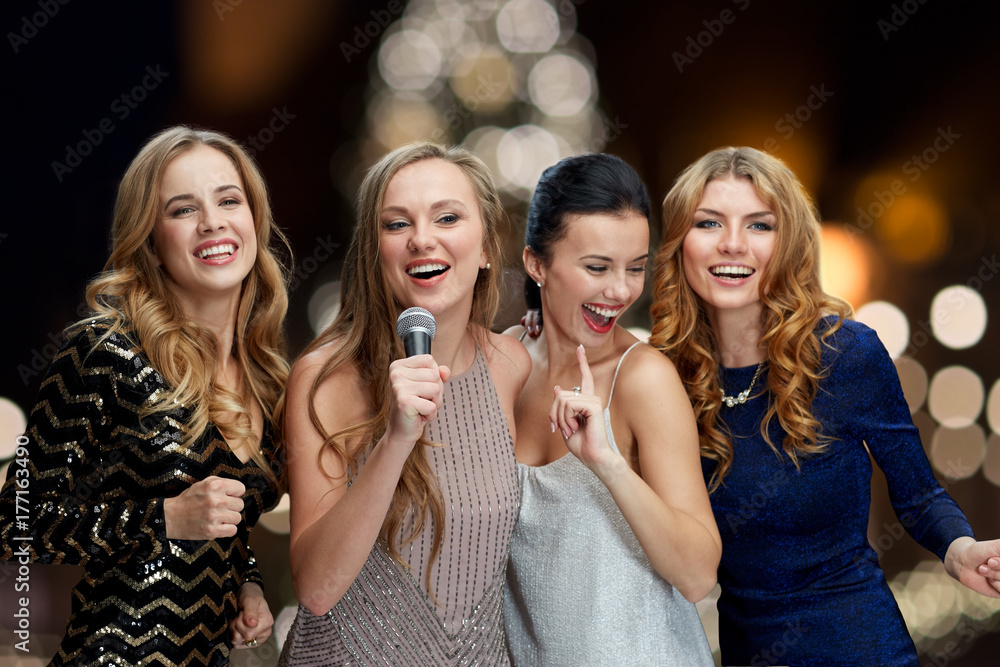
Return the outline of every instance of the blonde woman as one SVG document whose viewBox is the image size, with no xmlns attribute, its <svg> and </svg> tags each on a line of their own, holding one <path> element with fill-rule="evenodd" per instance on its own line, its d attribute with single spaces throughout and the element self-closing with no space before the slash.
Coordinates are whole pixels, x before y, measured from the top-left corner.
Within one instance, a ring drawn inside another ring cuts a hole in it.
<svg viewBox="0 0 1000 667">
<path fill-rule="evenodd" d="M 266 187 L 256 166 L 240 146 L 220 133 L 173 126 L 152 138 L 132 161 L 120 184 L 114 213 L 111 254 L 102 273 L 87 287 L 87 300 L 95 315 L 71 327 L 43 382 L 18 454 L 0 498 L 0 553 L 9 560 L 26 551 L 33 562 L 83 565 L 84 575 L 74 592 L 72 614 L 53 665 L 141 664 L 227 665 L 231 647 L 252 647 L 268 638 L 273 621 L 247 539 L 259 516 L 278 501 L 277 466 L 273 458 L 273 410 L 287 376 L 282 323 L 287 303 L 282 260 L 288 245 L 272 219 Z"/>
<path fill-rule="evenodd" d="M 498 304 L 499 232 L 504 213 L 491 177 L 481 161 L 462 149 L 421 142 L 394 150 L 370 168 L 358 193 L 356 225 L 347 258 L 343 304 L 336 320 L 309 345 L 293 368 L 282 415 L 292 504 L 290 563 L 299 609 L 279 662 L 285 665 L 463 664 L 504 665 L 507 661 L 501 610 L 507 551 L 519 503 L 513 444 L 513 407 L 531 363 L 518 341 L 489 331 Z M 431 311 L 437 324 L 430 354 L 407 357 L 394 329 L 399 313 L 414 306 Z"/>
<path fill-rule="evenodd" d="M 723 664 L 781 665 L 919 665 L 917 654 L 867 536 L 872 458 L 885 474 L 893 507 L 912 537 L 943 560 L 950 575 L 983 595 L 1000 598 L 1000 541 L 976 542 L 961 510 L 935 480 L 904 400 L 894 365 L 873 330 L 850 319 L 851 307 L 821 289 L 818 267 L 819 229 L 815 207 L 794 174 L 779 160 L 752 148 L 723 148 L 704 155 L 681 174 L 664 200 L 664 239 L 658 256 L 651 341 L 673 360 L 691 398 L 699 428 L 704 472 L 723 545 L 720 569 L 720 638 Z"/>
</svg>

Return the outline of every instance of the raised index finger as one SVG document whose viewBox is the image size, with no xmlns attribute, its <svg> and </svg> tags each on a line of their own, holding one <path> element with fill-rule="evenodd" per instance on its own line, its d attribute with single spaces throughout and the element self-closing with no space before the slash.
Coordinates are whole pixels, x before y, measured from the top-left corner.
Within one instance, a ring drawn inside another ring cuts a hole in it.
<svg viewBox="0 0 1000 667">
<path fill-rule="evenodd" d="M 592 395 L 594 392 L 594 380 L 588 364 L 586 353 L 584 346 L 581 343 L 576 350 L 576 354 L 581 375 L 581 384 L 580 382 L 581 393 Z"/>
</svg>

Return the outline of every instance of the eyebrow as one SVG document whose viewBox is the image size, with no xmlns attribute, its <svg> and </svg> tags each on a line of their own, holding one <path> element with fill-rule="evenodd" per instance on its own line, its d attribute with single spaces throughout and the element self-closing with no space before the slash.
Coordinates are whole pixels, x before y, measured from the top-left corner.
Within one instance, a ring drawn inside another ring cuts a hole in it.
<svg viewBox="0 0 1000 667">
<path fill-rule="evenodd" d="M 761 212 L 756 212 L 745 215 L 743 218 L 751 218 L 768 216 L 768 215 L 772 216 L 776 215 L 771 211 L 759 211 Z M 720 217 L 727 217 L 723 213 L 715 210 L 704 208 L 699 208 L 694 212 L 701 212 Z"/>
<path fill-rule="evenodd" d="M 461 201 L 452 199 L 445 199 L 433 203 L 430 207 L 430 211 L 436 211 L 447 208 L 459 208 L 463 211 L 467 211 L 468 207 Z M 382 214 L 395 214 L 393 213 L 405 214 L 410 211 L 404 206 L 387 206 L 382 209 Z"/>
<path fill-rule="evenodd" d="M 597 255 L 586 255 L 581 257 L 582 261 L 583 260 L 591 259 L 600 261 L 613 262 L 613 258 Z M 647 261 L 650 253 L 646 253 L 646 254 L 638 256 L 627 263 L 639 261 Z"/>
<path fill-rule="evenodd" d="M 164 212 L 176 201 L 192 200 L 195 199 L 194 195 L 185 193 L 177 195 L 168 199 L 163 208 Z M 231 189 L 234 189 L 242 193 L 242 191 L 240 187 L 234 184 L 228 184 L 217 187 L 213 192 L 214 195 Z"/>
</svg>

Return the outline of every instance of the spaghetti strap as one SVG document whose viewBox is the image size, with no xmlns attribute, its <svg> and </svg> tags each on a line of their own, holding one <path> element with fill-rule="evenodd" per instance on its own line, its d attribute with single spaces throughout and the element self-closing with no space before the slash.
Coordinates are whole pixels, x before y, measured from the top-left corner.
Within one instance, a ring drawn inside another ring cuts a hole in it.
<svg viewBox="0 0 1000 667">
<path fill-rule="evenodd" d="M 626 356 L 633 348 L 642 343 L 643 342 L 638 340 L 630 346 L 621 356 L 616 367 L 611 389 L 608 396 L 607 405 L 610 406 L 612 399 L 616 382 L 621 365 Z"/>
</svg>

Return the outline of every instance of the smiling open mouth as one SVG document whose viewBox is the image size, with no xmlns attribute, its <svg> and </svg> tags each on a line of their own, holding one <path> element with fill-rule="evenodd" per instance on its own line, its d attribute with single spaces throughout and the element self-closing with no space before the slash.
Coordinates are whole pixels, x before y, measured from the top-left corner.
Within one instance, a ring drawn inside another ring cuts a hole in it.
<svg viewBox="0 0 1000 667">
<path fill-rule="evenodd" d="M 223 259 L 230 256 L 236 252 L 236 246 L 232 244 L 219 244 L 221 245 L 214 246 L 200 250 L 195 255 L 200 259 Z"/>
<path fill-rule="evenodd" d="M 583 314 L 586 321 L 594 330 L 603 332 L 609 330 L 613 324 L 620 309 L 615 309 L 603 308 L 590 304 L 584 303 L 582 309 Z"/>
<path fill-rule="evenodd" d="M 739 280 L 753 275 L 756 271 L 750 267 L 740 266 L 718 266 L 710 269 L 711 274 L 716 277 L 731 280 Z"/>
<path fill-rule="evenodd" d="M 451 268 L 447 265 L 439 263 L 432 263 L 408 268 L 406 271 L 409 276 L 419 279 L 429 279 L 441 275 Z"/>
</svg>

